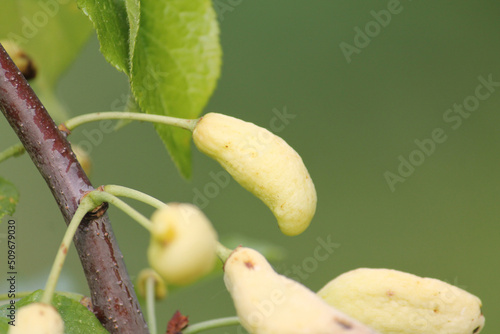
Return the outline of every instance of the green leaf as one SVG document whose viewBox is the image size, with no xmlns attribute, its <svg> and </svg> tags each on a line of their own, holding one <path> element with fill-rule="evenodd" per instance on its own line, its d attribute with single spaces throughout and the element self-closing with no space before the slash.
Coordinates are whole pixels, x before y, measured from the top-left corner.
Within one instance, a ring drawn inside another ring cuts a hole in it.
<svg viewBox="0 0 500 334">
<path fill-rule="evenodd" d="M 53 304 L 63 319 L 65 328 L 65 334 L 84 334 L 88 333 L 99 334 L 109 333 L 100 323 L 93 313 L 91 312 L 84 306 L 72 298 L 69 298 L 61 294 L 56 293 L 53 298 Z M 44 290 L 38 290 L 30 295 L 16 302 L 16 312 L 22 307 L 32 303 L 40 301 Z M 7 308 L 9 304 L 0 306 L 0 318 L 7 318 L 9 311 Z M 0 334 L 5 334 L 7 333 L 2 325 L 3 321 L 0 324 Z"/>
<path fill-rule="evenodd" d="M 139 0 L 126 0 L 126 7 L 129 25 L 129 55 L 133 54 L 138 31 L 140 22 L 140 4 Z M 129 58 L 133 58 L 130 55 Z"/>
<path fill-rule="evenodd" d="M 33 60 L 38 70 L 37 78 L 33 80 L 36 92 L 57 121 L 62 121 L 66 119 L 65 111 L 54 97 L 54 86 L 61 75 L 74 60 L 92 32 L 92 27 L 84 15 L 78 9 L 74 1 L 51 1 L 29 0 L 17 0 L 15 1 L 2 1 L 0 13 L 0 39 L 8 39 L 18 44 Z"/>
<path fill-rule="evenodd" d="M 9 326 L 8 322 L 11 320 L 8 318 L 0 317 L 0 334 L 7 334 L 8 331 L 10 326 Z"/>
<path fill-rule="evenodd" d="M 221 61 L 221 50 L 219 40 L 219 30 L 215 12 L 210 0 L 142 0 L 140 8 L 140 22 L 132 62 L 131 88 L 141 109 L 146 113 L 188 118 L 195 118 L 199 116 L 215 88 L 220 73 Z M 191 176 L 191 135 L 187 130 L 156 124 L 156 130 L 165 144 L 182 175 L 188 178 Z"/>
<path fill-rule="evenodd" d="M 194 118 L 198 117 L 212 94 L 220 73 L 221 59 L 221 51 L 218 36 L 219 32 L 215 13 L 210 0 L 195 0 L 189 1 L 173 0 L 88 0 L 77 0 L 80 7 L 94 24 L 101 46 L 101 50 L 107 60 L 119 70 L 129 75 L 132 90 L 141 110 L 151 114 L 166 115 L 187 118 Z M 172 156 L 182 175 L 189 178 L 191 174 L 190 135 L 188 131 L 157 124 L 156 129 Z"/>
<path fill-rule="evenodd" d="M 19 199 L 19 194 L 16 188 L 13 184 L 6 180 L 0 177 L 0 219 L 5 215 L 13 215 L 17 204 Z"/>
<path fill-rule="evenodd" d="M 95 28 L 101 47 L 101 51 L 107 61 L 120 71 L 129 74 L 129 25 L 126 5 L 123 0 L 77 0 L 78 5 L 89 18 L 92 22 Z M 132 6 L 129 6 L 132 13 L 133 11 Z M 128 3 L 134 0 L 127 0 Z"/>
</svg>

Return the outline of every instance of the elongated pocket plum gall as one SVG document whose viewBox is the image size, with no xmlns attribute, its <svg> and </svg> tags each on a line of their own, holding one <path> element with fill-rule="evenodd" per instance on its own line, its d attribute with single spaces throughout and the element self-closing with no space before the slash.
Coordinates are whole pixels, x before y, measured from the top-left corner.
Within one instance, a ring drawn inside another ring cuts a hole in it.
<svg viewBox="0 0 500 334">
<path fill-rule="evenodd" d="M 291 236 L 300 234 L 308 227 L 315 213 L 317 200 L 315 188 L 311 178 L 300 156 L 284 140 L 267 130 L 252 123 L 246 122 L 236 118 L 216 113 L 209 113 L 200 119 L 193 132 L 193 140 L 199 150 L 219 162 L 233 177 L 236 181 L 263 201 L 273 212 L 283 233 Z"/>
<path fill-rule="evenodd" d="M 233 300 L 238 316 L 243 327 L 251 334 L 377 334 L 377 332 L 330 306 L 309 289 L 299 283 L 277 273 L 260 253 L 250 248 L 237 247 L 224 264 L 224 282 Z"/>
<path fill-rule="evenodd" d="M 318 295 L 331 305 L 385 334 L 477 334 L 483 329 L 485 320 L 481 310 L 481 301 L 475 296 L 457 287 L 436 279 L 419 277 L 412 274 L 390 269 L 376 269 L 360 268 L 343 274 L 332 280 L 319 291 Z"/>
</svg>

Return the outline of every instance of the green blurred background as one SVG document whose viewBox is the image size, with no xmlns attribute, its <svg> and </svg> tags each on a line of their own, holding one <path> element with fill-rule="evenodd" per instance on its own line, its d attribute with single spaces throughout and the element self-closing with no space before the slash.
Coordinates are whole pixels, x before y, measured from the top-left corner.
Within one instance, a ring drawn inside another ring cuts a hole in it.
<svg viewBox="0 0 500 334">
<path fill-rule="evenodd" d="M 102 143 L 92 148 L 93 172 L 91 178 L 94 185 L 119 184 L 141 190 L 166 201 L 199 201 L 222 237 L 236 234 L 277 244 L 286 251 L 286 259 L 274 263 L 280 272 L 301 269 L 300 281 L 315 291 L 339 274 L 360 267 L 386 267 L 443 280 L 464 288 L 482 299 L 487 334 L 499 333 L 500 221 L 500 131 L 500 87 L 494 87 L 494 92 L 454 130 L 443 118 L 446 111 L 475 93 L 479 76 L 500 82 L 499 3 L 495 1 L 401 1 L 389 23 L 379 31 L 371 30 L 370 43 L 351 55 L 349 64 L 341 49 L 341 43 L 355 44 L 356 28 L 374 27 L 371 11 L 385 10 L 391 1 L 277 1 L 217 0 L 224 54 L 222 76 L 205 112 L 220 112 L 247 120 L 271 129 L 272 124 L 284 125 L 273 129 L 301 154 L 315 183 L 319 198 L 317 213 L 309 229 L 300 236 L 290 238 L 281 234 L 271 213 L 263 204 L 232 181 L 225 187 L 214 188 L 213 174 L 222 170 L 220 166 L 194 149 L 194 174 L 191 183 L 182 180 L 150 124 L 133 123 L 117 132 L 105 134 Z M 0 174 L 14 182 L 21 190 L 21 201 L 14 216 L 17 223 L 19 291 L 43 287 L 53 257 L 64 232 L 63 220 L 49 191 L 28 157 L 24 156 L 1 164 Z M 65 74 L 58 88 L 58 95 L 72 115 L 114 109 L 125 104 L 121 101 L 128 93 L 127 78 L 108 65 L 100 54 L 96 37 L 92 37 L 76 61 Z M 163 330 L 167 320 L 178 308 L 194 322 L 234 314 L 232 303 L 219 275 L 174 292 L 158 308 L 159 328 Z M 132 277 L 146 266 L 147 233 L 123 214 L 113 208 L 108 211 Z M 418 148 L 414 141 L 428 139 L 435 128 L 441 128 L 448 139 L 437 145 L 433 153 L 392 191 L 383 175 L 388 171 L 397 173 L 400 155 L 407 159 Z M 86 283 L 74 248 L 59 284 L 60 289 L 87 293 Z M 313 258 L 319 237 L 338 245 L 325 261 Z M 5 120 L 0 119 L 0 150 L 17 141 Z M 75 144 L 87 139 L 83 132 L 94 129 L 96 123 L 75 131 L 70 139 Z M 285 111 L 294 117 L 283 123 L 273 123 L 277 113 Z M 243 333 L 234 327 L 212 333 Z M 149 215 L 151 210 L 139 204 L 138 208 Z M 1 225 L 0 233 L 5 233 L 5 224 Z M 207 201 L 194 196 L 201 193 Z"/>
</svg>

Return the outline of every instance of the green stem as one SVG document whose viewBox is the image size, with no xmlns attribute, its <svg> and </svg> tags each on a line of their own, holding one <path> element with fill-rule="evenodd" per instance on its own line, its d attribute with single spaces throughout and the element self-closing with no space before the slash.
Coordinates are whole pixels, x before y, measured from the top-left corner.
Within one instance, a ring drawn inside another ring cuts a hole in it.
<svg viewBox="0 0 500 334">
<path fill-rule="evenodd" d="M 86 214 L 88 212 L 105 202 L 112 204 L 127 214 L 149 231 L 152 231 L 152 224 L 150 220 L 145 217 L 126 203 L 111 194 L 101 190 L 94 190 L 82 198 L 81 202 L 74 215 L 66 231 L 53 264 L 41 301 L 48 304 L 50 303 L 68 251 L 75 233 L 81 221 Z M 139 196 L 140 192 L 129 189 L 125 191 L 127 188 L 116 186 L 111 186 L 111 188 L 129 194 L 132 196 L 143 198 L 149 195 Z M 157 205 L 159 201 L 153 198 L 147 198 L 146 200 Z M 166 204 L 161 203 L 162 206 Z M 156 201 L 151 201 L 153 199 Z"/>
<path fill-rule="evenodd" d="M 25 151 L 25 149 L 23 145 L 21 144 L 16 144 L 12 146 L 1 152 L 0 153 L 0 162 L 1 162 L 8 159 L 12 157 L 16 157 L 22 155 Z"/>
<path fill-rule="evenodd" d="M 106 112 L 90 113 L 75 117 L 69 120 L 64 123 L 66 127 L 70 131 L 79 126 L 86 123 L 102 120 L 110 120 L 114 119 L 119 120 L 131 120 L 144 121 L 175 126 L 193 131 L 199 119 L 183 119 L 174 117 L 130 112 L 122 112 L 104 111 Z"/>
<path fill-rule="evenodd" d="M 233 326 L 240 325 L 239 317 L 227 317 L 225 318 L 215 319 L 188 326 L 187 329 L 182 332 L 184 334 L 191 334 L 198 333 L 203 331 L 221 327 Z"/>
<path fill-rule="evenodd" d="M 94 191 L 86 195 L 91 198 L 96 202 L 102 203 L 103 202 L 107 202 L 114 205 L 135 220 L 146 229 L 151 232 L 153 227 L 151 221 L 129 205 L 115 196 L 109 193 L 102 191 Z"/>
<path fill-rule="evenodd" d="M 103 187 L 104 191 L 115 196 L 125 197 L 137 200 L 143 202 L 152 206 L 158 209 L 163 208 L 166 204 L 159 200 L 149 195 L 139 191 L 129 188 L 121 186 L 115 185 L 107 185 Z"/>
<path fill-rule="evenodd" d="M 73 238 L 80 223 L 86 213 L 97 207 L 90 197 L 84 197 L 81 202 L 68 226 L 56 256 L 43 293 L 41 301 L 43 303 L 50 304 L 66 257 Z"/>
<path fill-rule="evenodd" d="M 234 251 L 226 247 L 219 242 L 217 242 L 217 244 L 216 253 L 220 260 L 224 263 L 231 254 Z"/>
<path fill-rule="evenodd" d="M 149 276 L 146 280 L 146 304 L 148 319 L 148 324 L 151 334 L 157 334 L 156 318 L 155 309 L 155 279 L 153 276 Z"/>
</svg>

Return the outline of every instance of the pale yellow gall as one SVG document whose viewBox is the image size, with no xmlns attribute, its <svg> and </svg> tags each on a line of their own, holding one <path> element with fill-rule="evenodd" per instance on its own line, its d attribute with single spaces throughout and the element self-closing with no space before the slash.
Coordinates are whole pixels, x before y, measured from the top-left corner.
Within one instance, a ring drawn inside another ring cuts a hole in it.
<svg viewBox="0 0 500 334">
<path fill-rule="evenodd" d="M 40 303 L 33 303 L 19 309 L 14 326 L 10 326 L 8 334 L 64 334 L 64 322 L 56 309 L 51 305 Z"/>
<path fill-rule="evenodd" d="M 215 263 L 216 255 L 217 234 L 207 217 L 195 205 L 180 203 L 170 203 L 169 205 L 156 211 L 151 218 L 153 225 L 150 244 L 148 250 L 148 257 L 150 265 L 168 283 L 182 285 L 191 283 L 211 271 Z"/>
<path fill-rule="evenodd" d="M 484 326 L 484 317 L 481 311 L 481 301 L 473 295 L 459 288 L 436 279 L 419 277 L 411 274 L 389 269 L 374 269 L 360 268 L 341 275 L 330 282 L 318 292 L 318 295 L 331 305 L 352 316 L 385 334 L 478 334 Z"/>
<path fill-rule="evenodd" d="M 295 281 L 276 273 L 264 257 L 254 249 L 239 247 L 230 255 L 224 266 L 224 282 L 233 300 L 238 316 L 243 327 L 251 334 L 302 334 L 306 333 L 315 334 L 373 334 L 377 332 L 330 306 L 309 289 Z"/>
<path fill-rule="evenodd" d="M 236 118 L 216 113 L 209 113 L 200 119 L 193 132 L 193 140 L 199 150 L 219 162 L 237 182 L 264 202 L 274 214 L 283 233 L 291 236 L 300 234 L 308 227 L 315 213 L 317 200 L 315 188 L 307 169 L 298 153 L 282 139 L 267 130 L 252 123 L 246 122 Z"/>
</svg>

